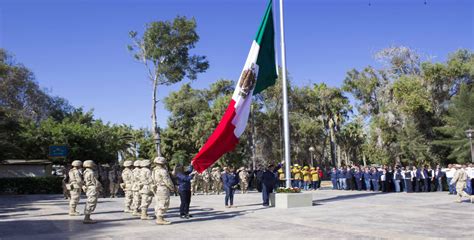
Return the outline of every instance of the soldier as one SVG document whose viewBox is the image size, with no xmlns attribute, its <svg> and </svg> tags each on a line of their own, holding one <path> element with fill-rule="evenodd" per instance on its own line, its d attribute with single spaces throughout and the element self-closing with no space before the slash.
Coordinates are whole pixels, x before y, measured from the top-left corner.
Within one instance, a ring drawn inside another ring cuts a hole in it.
<svg viewBox="0 0 474 240">
<path fill-rule="evenodd" d="M 148 216 L 147 214 L 147 210 L 152 201 L 153 195 L 152 189 L 153 189 L 151 174 L 151 169 L 150 171 L 149 167 L 151 163 L 150 160 L 142 160 L 141 163 L 141 169 L 139 179 L 141 187 L 142 186 L 140 190 L 141 198 L 141 206 L 140 204 L 141 211 L 141 215 L 140 219 L 143 220 L 149 220 L 154 218 Z"/>
<path fill-rule="evenodd" d="M 119 176 L 118 171 L 116 165 L 114 165 L 110 170 L 108 174 L 108 179 L 110 192 L 110 196 L 111 198 L 115 198 L 117 194 L 119 186 Z"/>
<path fill-rule="evenodd" d="M 222 175 L 219 167 L 214 167 L 212 173 L 212 177 L 213 189 L 216 194 L 219 195 L 222 189 Z"/>
<path fill-rule="evenodd" d="M 244 166 L 239 169 L 239 176 L 241 191 L 242 194 L 247 193 L 248 181 L 249 175 Z"/>
<path fill-rule="evenodd" d="M 70 172 L 63 166 L 61 166 L 62 178 L 62 186 L 64 199 L 69 199 L 71 198 L 70 193 L 67 187 L 67 185 L 69 181 L 69 176 L 68 172 Z"/>
<path fill-rule="evenodd" d="M 204 170 L 201 175 L 202 179 L 202 189 L 204 194 L 207 195 L 209 194 L 209 189 L 211 185 L 211 175 L 208 169 Z"/>
<path fill-rule="evenodd" d="M 456 172 L 455 172 L 453 177 L 450 183 L 451 184 L 456 186 L 456 191 L 458 196 L 458 200 L 455 202 L 461 203 L 462 201 L 462 197 L 465 197 L 470 198 L 471 203 L 474 203 L 474 196 L 471 196 L 464 191 L 464 188 L 466 188 L 466 185 L 467 175 L 464 169 L 464 168 L 459 165 L 455 165 Z"/>
<path fill-rule="evenodd" d="M 161 225 L 167 225 L 171 222 L 164 220 L 164 215 L 169 207 L 170 191 L 175 191 L 175 187 L 168 172 L 166 168 L 166 159 L 162 157 L 158 157 L 153 160 L 157 165 L 153 170 L 152 177 L 155 187 L 156 191 L 155 192 L 155 206 L 156 224 Z"/>
<path fill-rule="evenodd" d="M 98 175 L 94 168 L 96 167 L 95 163 L 91 160 L 86 160 L 83 165 L 85 169 L 86 168 L 83 174 L 84 176 L 84 181 L 83 190 L 86 194 L 87 198 L 86 203 L 84 210 L 84 214 L 85 216 L 83 222 L 85 224 L 89 224 L 96 223 L 90 217 L 91 213 L 95 210 L 97 203 L 98 196 L 101 189 L 101 185 L 98 179 Z"/>
<path fill-rule="evenodd" d="M 135 167 L 132 171 L 133 177 L 132 191 L 133 195 L 132 208 L 132 215 L 135 216 L 141 216 L 138 212 L 138 208 L 140 207 L 141 201 L 141 196 L 139 192 L 141 188 L 140 184 L 139 177 L 141 170 L 140 168 L 141 162 L 140 160 L 136 160 L 133 164 L 134 168 Z"/>
<path fill-rule="evenodd" d="M 79 216 L 80 214 L 76 209 L 78 203 L 80 198 L 82 185 L 83 185 L 82 175 L 80 171 L 81 165 L 82 167 L 82 162 L 78 160 L 76 160 L 72 162 L 72 166 L 73 168 L 69 171 L 68 176 L 69 174 L 69 182 L 66 186 L 69 191 L 71 196 L 69 206 L 70 206 L 69 213 L 70 216 Z"/>
<path fill-rule="evenodd" d="M 196 171 L 194 170 L 192 174 L 194 174 L 194 178 L 191 181 L 191 191 L 192 195 L 193 195 L 198 192 L 198 188 L 200 184 L 202 179 L 200 174 Z"/>
<path fill-rule="evenodd" d="M 122 173 L 122 177 L 123 183 L 121 184 L 120 185 L 123 190 L 125 194 L 125 207 L 124 212 L 128 213 L 132 213 L 131 206 L 133 199 L 132 184 L 133 186 L 133 174 L 131 169 L 132 163 L 133 165 L 132 161 L 125 161 L 124 164 L 125 169 L 124 169 Z"/>
</svg>

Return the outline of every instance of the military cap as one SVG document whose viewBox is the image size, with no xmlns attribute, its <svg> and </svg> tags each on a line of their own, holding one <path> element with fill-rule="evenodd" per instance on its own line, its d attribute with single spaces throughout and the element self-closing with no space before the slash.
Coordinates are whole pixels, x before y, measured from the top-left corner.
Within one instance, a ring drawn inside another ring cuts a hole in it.
<svg viewBox="0 0 474 240">
<path fill-rule="evenodd" d="M 83 167 L 88 168 L 92 168 L 96 166 L 96 165 L 93 160 L 86 160 L 85 162 L 84 160 Z"/>
<path fill-rule="evenodd" d="M 154 159 L 154 163 L 159 164 L 164 164 L 166 163 L 166 159 L 163 157 L 157 157 Z"/>
<path fill-rule="evenodd" d="M 145 167 L 150 166 L 151 163 L 150 160 L 146 159 L 147 160 L 142 160 L 140 164 L 141 167 Z"/>
<path fill-rule="evenodd" d="M 140 167 L 141 165 L 141 160 L 136 160 L 133 162 L 133 166 L 136 167 Z"/>
<path fill-rule="evenodd" d="M 71 165 L 74 167 L 78 167 L 82 166 L 82 162 L 79 160 L 74 160 Z"/>
<path fill-rule="evenodd" d="M 126 167 L 132 166 L 133 164 L 133 162 L 129 160 L 128 160 L 124 161 L 124 162 L 123 166 Z"/>
</svg>

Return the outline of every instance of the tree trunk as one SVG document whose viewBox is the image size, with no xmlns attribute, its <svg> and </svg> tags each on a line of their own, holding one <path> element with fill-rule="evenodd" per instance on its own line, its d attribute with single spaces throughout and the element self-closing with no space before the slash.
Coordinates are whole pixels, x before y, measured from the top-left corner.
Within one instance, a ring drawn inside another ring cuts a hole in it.
<svg viewBox="0 0 474 240">
<path fill-rule="evenodd" d="M 362 157 L 364 166 L 365 168 L 367 166 L 365 153 L 362 153 Z"/>
<path fill-rule="evenodd" d="M 152 120 L 153 132 L 153 136 L 154 138 L 157 156 L 162 157 L 160 144 L 161 144 L 160 130 L 157 122 L 156 111 L 156 106 L 158 101 L 157 98 L 158 77 L 156 77 L 153 82 L 152 107 Z"/>
</svg>

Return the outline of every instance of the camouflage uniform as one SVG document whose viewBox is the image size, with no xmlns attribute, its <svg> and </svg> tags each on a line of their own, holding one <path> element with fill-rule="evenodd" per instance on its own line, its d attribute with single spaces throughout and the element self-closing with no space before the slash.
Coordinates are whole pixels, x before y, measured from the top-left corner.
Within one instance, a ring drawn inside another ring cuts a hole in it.
<svg viewBox="0 0 474 240">
<path fill-rule="evenodd" d="M 466 187 L 467 174 L 463 168 L 460 168 L 458 165 L 458 168 L 454 174 L 454 176 L 451 181 L 450 184 L 456 184 L 456 190 L 458 197 L 457 203 L 458 201 L 459 203 L 462 201 L 462 197 L 465 197 L 470 198 L 472 204 L 473 202 L 474 204 L 474 196 L 471 196 L 464 191 L 464 190 Z"/>
<path fill-rule="evenodd" d="M 162 157 L 158 157 L 153 160 L 157 165 L 153 170 L 152 177 L 155 187 L 156 191 L 155 192 L 155 214 L 157 218 L 156 224 L 163 225 L 170 224 L 170 222 L 163 219 L 164 215 L 169 207 L 170 191 L 175 191 L 175 187 L 167 170 L 165 165 L 167 161 Z"/>
<path fill-rule="evenodd" d="M 141 206 L 140 204 L 141 212 L 141 219 L 144 220 L 148 220 L 153 219 L 147 215 L 147 210 L 149 206 L 151 203 L 153 196 L 153 191 L 152 193 L 153 186 L 151 170 L 149 168 L 150 164 L 150 160 L 144 160 L 142 161 L 141 162 L 141 169 L 139 179 L 141 187 L 142 186 L 140 190 L 141 198 Z"/>
<path fill-rule="evenodd" d="M 132 212 L 131 207 L 131 206 L 133 199 L 132 187 L 133 183 L 133 174 L 131 169 L 130 166 L 132 166 L 132 161 L 125 161 L 124 164 L 125 169 L 122 172 L 122 177 L 123 183 L 121 184 L 121 188 L 122 188 L 125 194 L 125 207 L 124 212 L 128 213 Z"/>
<path fill-rule="evenodd" d="M 213 186 L 213 190 L 216 194 L 220 194 L 220 193 L 222 190 L 222 181 L 221 176 L 222 178 L 221 172 L 219 168 L 220 167 L 217 167 L 212 169 L 212 174 L 211 172 Z"/>
<path fill-rule="evenodd" d="M 248 185 L 249 174 L 248 173 L 243 166 L 240 170 L 239 175 L 241 191 L 242 194 L 247 193 Z"/>
<path fill-rule="evenodd" d="M 202 189 L 204 194 L 207 195 L 209 194 L 209 190 L 211 186 L 211 175 L 208 169 L 204 171 L 203 170 L 201 177 L 202 175 Z"/>
<path fill-rule="evenodd" d="M 84 210 L 85 217 L 83 222 L 84 224 L 95 223 L 90 217 L 91 213 L 95 210 L 97 203 L 98 196 L 101 189 L 102 188 L 100 183 L 98 180 L 98 176 L 97 172 L 93 170 L 96 166 L 92 160 L 85 161 L 83 166 L 86 168 L 83 174 L 84 178 L 84 184 L 83 189 L 86 194 L 87 198 L 86 203 Z"/>
<path fill-rule="evenodd" d="M 70 200 L 69 204 L 70 208 L 69 213 L 70 216 L 77 216 L 81 214 L 77 211 L 76 212 L 77 205 L 80 199 L 82 185 L 83 185 L 82 175 L 79 169 L 81 168 L 82 164 L 82 162 L 78 160 L 74 160 L 72 164 L 73 168 L 68 172 L 69 178 L 69 182 L 67 185 L 68 190 L 69 188 L 70 194 Z"/>
<path fill-rule="evenodd" d="M 141 161 L 140 160 L 136 160 L 133 164 L 134 168 L 135 167 L 132 171 L 133 175 L 133 179 L 132 192 L 133 193 L 132 210 L 134 216 L 139 216 L 138 209 L 140 207 L 141 201 L 141 196 L 139 192 L 141 188 L 140 184 L 139 177 L 141 171 L 140 166 Z"/>
<path fill-rule="evenodd" d="M 201 174 L 197 173 L 198 172 L 194 170 L 193 173 L 195 174 L 193 179 L 191 181 L 191 191 L 192 195 L 193 195 L 198 192 L 198 188 L 200 184 L 201 186 L 202 179 Z"/>
</svg>

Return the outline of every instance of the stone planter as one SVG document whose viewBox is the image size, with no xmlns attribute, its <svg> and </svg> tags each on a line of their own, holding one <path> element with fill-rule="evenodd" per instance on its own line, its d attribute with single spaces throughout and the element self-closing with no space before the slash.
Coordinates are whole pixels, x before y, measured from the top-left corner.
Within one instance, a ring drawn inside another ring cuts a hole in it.
<svg viewBox="0 0 474 240">
<path fill-rule="evenodd" d="M 306 207 L 310 207 L 314 204 L 313 203 L 312 193 L 308 192 L 310 193 L 271 193 L 270 196 L 270 204 L 272 207 L 281 208 L 285 208 Z"/>
</svg>

